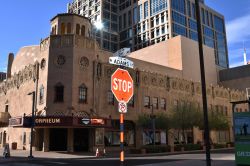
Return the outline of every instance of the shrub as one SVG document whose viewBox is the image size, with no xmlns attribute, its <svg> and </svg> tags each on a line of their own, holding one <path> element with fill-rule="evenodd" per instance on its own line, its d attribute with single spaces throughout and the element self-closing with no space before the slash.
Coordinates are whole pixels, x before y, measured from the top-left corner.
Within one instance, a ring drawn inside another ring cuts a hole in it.
<svg viewBox="0 0 250 166">
<path fill-rule="evenodd" d="M 140 154 L 141 153 L 141 149 L 137 149 L 133 148 L 134 149 L 130 149 L 129 153 L 130 151 L 130 154 Z"/>
<path fill-rule="evenodd" d="M 213 144 L 215 149 L 227 148 L 226 147 L 228 146 L 225 144 Z"/>
<path fill-rule="evenodd" d="M 144 146 L 141 148 L 146 149 L 146 153 L 157 153 L 170 152 L 170 146 L 168 145 L 148 145 Z"/>
<path fill-rule="evenodd" d="M 187 151 L 198 150 L 202 150 L 202 146 L 199 144 L 188 144 L 184 145 L 184 150 Z"/>
<path fill-rule="evenodd" d="M 182 144 L 178 144 L 174 146 L 174 151 L 181 151 L 181 148 L 184 146 Z"/>
<path fill-rule="evenodd" d="M 174 146 L 174 150 L 177 151 L 181 151 L 182 148 L 184 148 L 184 151 L 189 151 L 198 150 L 202 150 L 202 146 L 199 144 L 178 144 Z"/>
</svg>

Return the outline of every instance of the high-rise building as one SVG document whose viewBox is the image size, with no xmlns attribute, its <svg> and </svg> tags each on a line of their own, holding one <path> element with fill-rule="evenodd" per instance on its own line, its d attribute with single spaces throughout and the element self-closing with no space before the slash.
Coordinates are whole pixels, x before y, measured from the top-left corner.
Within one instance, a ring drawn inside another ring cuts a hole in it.
<svg viewBox="0 0 250 166">
<path fill-rule="evenodd" d="M 152 45 L 176 36 L 179 35 L 198 41 L 195 8 L 194 0 L 72 0 L 74 1 L 68 5 L 68 12 L 82 15 L 91 19 L 92 23 L 101 22 L 104 24 L 104 28 L 100 31 L 96 31 L 96 39 L 104 50 L 115 51 L 120 48 L 129 47 L 133 51 Z M 219 67 L 226 68 L 228 67 L 228 56 L 226 36 L 224 16 L 204 4 L 204 0 L 200 0 L 203 41 L 206 46 L 214 48 L 215 54 L 215 62 Z"/>
</svg>

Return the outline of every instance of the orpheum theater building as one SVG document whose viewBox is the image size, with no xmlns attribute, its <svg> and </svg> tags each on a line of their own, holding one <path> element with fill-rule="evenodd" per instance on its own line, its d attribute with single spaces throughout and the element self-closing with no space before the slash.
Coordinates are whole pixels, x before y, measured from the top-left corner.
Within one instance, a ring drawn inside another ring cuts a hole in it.
<svg viewBox="0 0 250 166">
<path fill-rule="evenodd" d="M 112 54 L 99 49 L 99 46 L 92 37 L 92 26 L 87 18 L 73 14 L 59 14 L 51 19 L 51 32 L 49 36 L 41 41 L 39 45 L 22 47 L 16 56 L 9 54 L 7 74 L 7 80 L 0 84 L 0 143 L 2 147 L 8 142 L 12 148 L 28 150 L 30 146 L 30 134 L 32 107 L 34 101 L 35 110 L 33 146 L 35 150 L 52 151 L 95 151 L 96 147 L 106 147 L 106 150 L 118 149 L 120 144 L 119 135 L 119 115 L 116 101 L 111 91 L 110 78 L 117 67 L 108 63 L 108 59 Z M 130 58 L 135 63 L 135 68 L 128 70 L 134 79 L 134 96 L 128 104 L 128 112 L 125 116 L 125 141 L 127 147 L 139 147 L 149 143 L 148 134 L 137 125 L 138 115 L 151 112 L 150 105 L 153 105 L 155 113 L 162 112 L 168 113 L 171 108 L 187 100 L 201 106 L 201 89 L 199 73 L 199 64 L 197 43 L 184 37 L 179 36 L 131 53 Z M 207 82 L 208 106 L 216 108 L 230 119 L 232 118 L 230 100 L 240 100 L 245 98 L 244 92 L 218 86 L 217 73 L 214 57 L 214 50 L 204 46 Z M 227 131 L 211 132 L 212 142 L 228 142 L 233 141 L 231 129 Z M 173 134 L 167 135 L 165 131 L 156 131 L 156 143 L 173 145 L 174 141 Z M 189 134 L 193 143 L 203 140 L 201 131 L 195 129 Z M 33 100 L 31 95 L 32 91 L 36 94 Z"/>
</svg>

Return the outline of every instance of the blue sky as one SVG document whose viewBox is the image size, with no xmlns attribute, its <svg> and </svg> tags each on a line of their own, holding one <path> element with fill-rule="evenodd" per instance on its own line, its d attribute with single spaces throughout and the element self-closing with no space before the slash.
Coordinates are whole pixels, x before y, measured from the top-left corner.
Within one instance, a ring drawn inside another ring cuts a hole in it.
<svg viewBox="0 0 250 166">
<path fill-rule="evenodd" d="M 0 71 L 6 71 L 7 56 L 10 51 L 16 54 L 20 47 L 28 45 L 35 45 L 39 44 L 40 39 L 45 37 L 49 35 L 50 27 L 49 20 L 58 13 L 66 12 L 66 4 L 72 0 L 13 0 L 9 1 L 5 1 L 1 4 L 0 17 L 1 22 L 0 29 Z M 230 66 L 235 66 L 243 64 L 243 41 L 244 41 L 247 52 L 250 52 L 250 0 L 205 0 L 207 6 L 211 7 L 225 16 L 228 42 L 229 56 L 230 62 Z M 250 56 L 248 59 L 250 60 Z"/>
</svg>

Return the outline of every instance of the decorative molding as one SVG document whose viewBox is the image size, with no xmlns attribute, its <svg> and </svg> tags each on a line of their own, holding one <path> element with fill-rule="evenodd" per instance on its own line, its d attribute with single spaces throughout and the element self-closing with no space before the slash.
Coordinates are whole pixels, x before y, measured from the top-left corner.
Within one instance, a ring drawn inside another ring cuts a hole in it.
<svg viewBox="0 0 250 166">
<path fill-rule="evenodd" d="M 12 77 L 1 83 L 0 84 L 0 94 L 7 94 L 8 91 L 16 87 L 17 89 L 22 85 L 27 82 L 31 80 L 35 80 L 37 76 L 36 75 L 37 73 L 35 71 L 36 65 L 30 65 L 28 66 L 27 66 L 22 70 L 18 72 L 18 74 L 15 73 Z"/>
<path fill-rule="evenodd" d="M 87 57 L 83 56 L 79 59 L 79 64 L 81 69 L 84 70 L 88 68 L 89 66 L 89 61 Z"/>
</svg>

